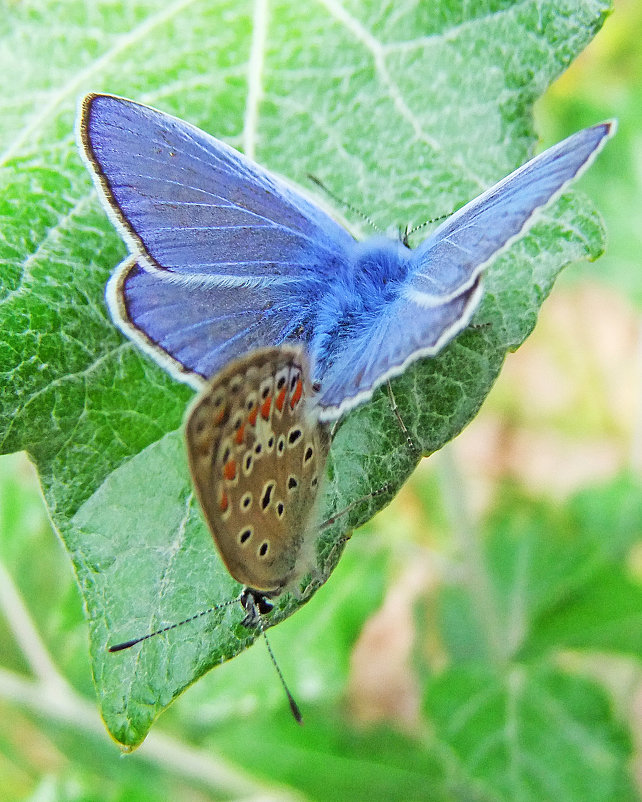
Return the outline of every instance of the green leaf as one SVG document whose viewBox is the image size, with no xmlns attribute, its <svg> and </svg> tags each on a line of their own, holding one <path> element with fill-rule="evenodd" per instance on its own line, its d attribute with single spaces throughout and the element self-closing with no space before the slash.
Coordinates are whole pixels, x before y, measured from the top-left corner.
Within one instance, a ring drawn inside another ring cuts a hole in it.
<svg viewBox="0 0 642 802">
<path fill-rule="evenodd" d="M 112 654 L 104 647 L 169 625 L 224 601 L 235 600 L 240 590 L 217 557 L 189 487 L 181 438 L 173 432 L 116 470 L 72 519 L 85 562 L 85 574 L 91 576 L 91 587 L 83 591 L 85 596 L 100 595 L 106 615 L 91 620 L 92 665 L 97 688 L 102 689 L 100 708 L 113 736 L 123 744 L 134 743 L 142 720 L 149 726 L 162 708 L 171 702 L 174 689 L 187 687 L 200 675 L 251 645 L 257 634 L 240 625 L 245 613 L 237 601 L 165 636 L 151 639 L 142 650 L 134 649 Z M 360 624 L 380 599 L 382 588 L 382 562 L 374 555 L 364 555 L 356 564 L 351 559 L 352 571 L 332 598 L 322 603 L 323 619 L 329 629 L 322 652 L 329 672 L 333 652 L 340 653 L 335 642 L 354 641 L 359 630 L 346 615 L 334 622 L 339 604 L 352 606 L 353 620 Z M 231 695 L 241 698 L 249 692 L 271 710 L 286 703 L 271 664 L 266 677 L 259 679 L 254 671 L 249 689 L 246 672 L 240 671 Z M 163 501 L 147 506 L 135 478 L 142 472 L 153 483 L 163 484 Z M 296 602 L 286 596 L 277 598 L 270 625 L 290 614 Z M 306 683 L 299 675 L 305 667 L 279 660 L 295 688 Z M 314 624 L 308 621 L 304 633 L 290 630 L 289 639 L 295 639 L 299 646 L 315 632 Z M 112 532 L 126 532 L 124 551 L 114 553 Z M 333 683 L 327 678 L 318 684 L 327 695 Z M 146 509 L 146 514 L 132 517 L 131 510 Z M 287 654 L 287 641 L 278 653 Z M 348 666 L 341 666 L 344 677 Z M 342 627 L 348 633 L 341 638 Z M 156 473 L 162 465 L 162 476 Z"/>
<path fill-rule="evenodd" d="M 482 665 L 450 669 L 428 686 L 424 702 L 425 713 L 430 717 L 437 738 L 449 746 L 467 785 L 488 789 L 489 798 L 511 802 L 537 802 L 562 799 L 571 802 L 633 801 L 638 797 L 626 773 L 626 764 L 630 756 L 630 744 L 622 727 L 614 722 L 607 699 L 602 691 L 593 683 L 552 670 L 526 671 L 517 667 L 502 677 Z"/>
<path fill-rule="evenodd" d="M 483 802 L 479 796 L 453 796 L 448 775 L 439 757 L 414 738 L 384 727 L 362 730 L 354 729 L 340 715 L 341 711 L 326 708 L 312 709 L 306 717 L 306 725 L 303 733 L 296 729 L 285 718 L 259 717 L 253 729 L 252 764 L 257 773 L 266 779 L 276 777 L 306 794 L 306 798 L 315 800 L 332 799 L 359 802 L 386 802 L 429 799 L 433 802 L 450 802 L 454 799 L 468 799 L 472 802 Z M 240 721 L 226 729 L 225 738 L 220 740 L 223 755 L 241 761 L 247 754 L 247 729 Z"/>
<path fill-rule="evenodd" d="M 486 535 L 477 558 L 479 573 L 486 579 L 447 585 L 440 596 L 441 631 L 450 656 L 459 663 L 481 661 L 503 666 L 513 660 L 534 662 L 569 648 L 610 651 L 642 658 L 642 586 L 625 572 L 623 562 L 631 548 L 642 539 L 642 495 L 639 479 L 625 475 L 610 483 L 578 495 L 565 507 L 553 507 L 549 502 L 529 500 L 506 487 L 505 498 L 486 523 Z M 587 516 L 598 509 L 600 513 L 590 523 Z"/>
<path fill-rule="evenodd" d="M 126 250 L 98 204 L 72 138 L 77 96 L 87 91 L 111 91 L 162 107 L 253 153 L 260 162 L 302 183 L 311 171 L 347 201 L 365 210 L 382 226 L 414 224 L 453 210 L 525 160 L 533 151 L 532 103 L 600 28 L 609 6 L 603 2 L 491 2 L 474 10 L 455 2 L 341 5 L 331 0 L 304 7 L 293 1 L 269 4 L 263 19 L 263 4 L 180 0 L 164 5 L 141 2 L 68 2 L 63 23 L 58 3 L 42 1 L 36 6 L 14 3 L 3 10 L 4 48 L 0 57 L 6 87 L 0 200 L 1 242 L 0 426 L 3 452 L 26 449 L 37 465 L 51 516 L 71 556 L 90 620 L 95 682 L 108 729 L 129 746 L 140 742 L 157 713 L 216 661 L 233 655 L 253 638 L 239 626 L 241 611 L 226 607 L 213 634 L 199 642 L 204 627 L 197 623 L 139 648 L 134 655 L 105 657 L 105 645 L 233 597 L 237 587 L 223 572 L 192 500 L 179 431 L 190 390 L 175 383 L 120 336 L 108 319 L 102 297 L 104 282 Z M 560 199 L 529 234 L 493 265 L 487 276 L 485 298 L 472 326 L 435 359 L 418 363 L 392 384 L 402 417 L 413 439 L 425 455 L 441 447 L 474 416 L 497 375 L 507 350 L 516 349 L 533 327 L 539 307 L 563 266 L 579 258 L 597 258 L 604 246 L 601 222 L 586 200 L 570 194 Z M 400 486 L 416 464 L 384 390 L 371 403 L 349 415 L 337 432 L 328 466 L 325 511 L 338 510 L 384 485 Z M 391 492 L 356 507 L 321 542 L 322 581 L 341 550 L 331 546 L 391 497 Z M 299 600 L 284 599 L 273 621 L 290 613 L 316 590 L 313 584 Z"/>
<path fill-rule="evenodd" d="M 560 606 L 549 611 L 539 620 L 528 645 L 528 654 L 543 650 L 553 645 L 557 648 L 586 649 L 632 655 L 639 659 L 642 655 L 642 585 L 622 575 L 621 568 L 604 568 Z"/>
<path fill-rule="evenodd" d="M 522 653 L 524 657 L 543 653 L 552 649 L 580 649 L 627 655 L 642 660 L 642 584 L 639 577 L 627 570 L 627 560 L 632 550 L 642 542 L 642 488 L 638 477 L 625 475 L 604 486 L 579 494 L 570 506 L 569 527 L 586 543 L 583 555 L 577 548 L 566 550 L 568 573 L 560 592 L 549 596 L 546 604 L 541 605 Z M 560 547 L 568 545 L 558 538 L 556 553 L 551 555 L 559 566 L 563 559 Z"/>
<path fill-rule="evenodd" d="M 479 784 L 498 795 L 494 798 L 523 802 L 542 799 L 617 800 L 637 798 L 626 776 L 631 746 L 612 704 L 598 684 L 573 674 L 573 661 L 563 660 L 570 649 L 582 656 L 584 670 L 597 672 L 605 657 L 642 659 L 642 588 L 638 579 L 626 571 L 626 558 L 642 536 L 642 496 L 639 478 L 624 475 L 602 486 L 583 491 L 564 505 L 525 498 L 506 485 L 496 508 L 486 521 L 482 541 L 460 556 L 463 564 L 438 595 L 439 619 L 431 640 L 442 643 L 441 663 L 448 666 L 425 681 L 423 710 L 434 726 L 436 742 L 451 748 L 468 784 Z M 425 612 L 424 630 L 433 616 L 434 599 Z M 591 525 L 587 517 L 600 510 Z"/>
</svg>

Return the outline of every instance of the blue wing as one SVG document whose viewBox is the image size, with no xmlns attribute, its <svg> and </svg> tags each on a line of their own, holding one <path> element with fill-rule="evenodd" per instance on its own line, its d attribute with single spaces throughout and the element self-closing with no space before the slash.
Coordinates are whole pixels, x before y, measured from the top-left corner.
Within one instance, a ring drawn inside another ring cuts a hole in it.
<svg viewBox="0 0 642 802">
<path fill-rule="evenodd" d="M 414 252 L 389 239 L 358 243 L 322 211 L 236 151 L 188 124 L 140 104 L 112 96 L 91 94 L 83 101 L 79 129 L 80 144 L 104 203 L 134 254 L 114 273 L 106 292 L 114 321 L 174 375 L 197 386 L 229 361 L 254 348 L 296 339 L 308 344 L 314 380 L 321 383 L 320 403 L 323 417 L 331 419 L 368 398 L 376 387 L 420 357 L 434 355 L 468 323 L 479 300 L 481 270 L 530 225 L 537 213 L 589 164 L 613 129 L 609 122 L 580 132 L 541 154 L 453 215 Z"/>
<path fill-rule="evenodd" d="M 98 189 L 132 250 L 144 255 L 152 268 L 171 270 L 210 286 L 291 284 L 304 278 L 319 283 L 336 268 L 353 241 L 349 234 L 323 212 L 235 150 L 185 122 L 132 101 L 108 95 L 88 95 L 82 105 L 79 136 Z"/>
<path fill-rule="evenodd" d="M 351 303 L 350 308 L 334 305 L 316 327 L 315 338 L 312 342 L 315 378 L 321 380 L 320 404 L 323 418 L 332 419 L 367 399 L 374 389 L 392 376 L 400 374 L 408 364 L 423 356 L 433 356 L 468 323 L 481 296 L 479 282 L 483 269 L 529 227 L 538 211 L 564 190 L 567 184 L 588 166 L 615 128 L 612 123 L 604 123 L 579 132 L 539 155 L 454 214 L 414 251 L 398 247 L 395 255 L 390 243 L 376 243 L 376 257 L 371 246 L 359 244 L 358 252 L 372 251 L 353 263 L 349 276 L 353 278 L 374 273 L 373 262 L 377 263 L 378 283 L 369 285 L 366 302 Z M 344 299 L 360 293 L 354 280 L 351 286 L 342 290 Z M 334 298 L 327 296 L 321 300 L 325 305 Z"/>
<path fill-rule="evenodd" d="M 285 339 L 306 339 L 314 305 L 336 277 L 346 271 L 354 239 L 321 210 L 235 150 L 185 122 L 135 102 L 109 95 L 91 94 L 83 100 L 79 122 L 80 145 L 106 209 L 132 251 L 135 261 L 126 260 L 113 277 L 107 290 L 108 305 L 116 324 L 175 376 L 196 386 L 229 361 L 253 347 L 278 344 Z"/>
<path fill-rule="evenodd" d="M 345 331 L 345 339 L 333 340 L 319 361 L 324 367 L 319 373 L 321 387 L 317 403 L 321 407 L 320 418 L 333 421 L 346 411 L 368 400 L 374 389 L 388 379 L 402 373 L 409 364 L 423 356 L 433 356 L 468 325 L 481 297 L 480 277 L 459 295 L 429 307 L 423 307 L 401 296 L 389 303 L 369 326 L 356 326 Z"/>
<path fill-rule="evenodd" d="M 607 139 L 614 131 L 614 124 L 608 122 L 582 130 L 543 152 L 459 210 L 441 225 L 416 249 L 414 274 L 403 291 L 406 297 L 424 305 L 431 305 L 460 294 L 465 287 L 471 285 L 488 263 L 522 234 L 534 220 L 537 212 L 561 193 L 568 184 L 589 166 Z"/>
<path fill-rule="evenodd" d="M 121 330 L 175 377 L 200 390 L 205 379 L 210 377 L 230 361 L 253 349 L 292 340 L 306 339 L 305 334 L 309 329 L 310 305 L 302 302 L 293 294 L 279 286 L 257 287 L 207 287 L 190 280 L 184 281 L 168 271 L 151 271 L 142 267 L 135 255 L 122 263 L 109 280 L 106 291 L 106 297 L 112 317 Z"/>
</svg>

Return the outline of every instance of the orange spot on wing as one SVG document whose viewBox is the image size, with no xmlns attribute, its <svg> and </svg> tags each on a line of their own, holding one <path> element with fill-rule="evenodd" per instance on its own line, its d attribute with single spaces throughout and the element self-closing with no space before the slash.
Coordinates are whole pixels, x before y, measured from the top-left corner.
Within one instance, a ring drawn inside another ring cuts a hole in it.
<svg viewBox="0 0 642 802">
<path fill-rule="evenodd" d="M 213 421 L 215 425 L 219 425 L 222 421 L 225 415 L 226 410 L 224 406 L 216 413 L 216 414 Z"/>
<path fill-rule="evenodd" d="M 301 378 L 299 378 L 296 385 L 295 389 L 291 397 L 290 401 L 290 405 L 291 409 L 295 409 L 294 408 L 301 398 L 303 390 L 303 386 Z"/>
<path fill-rule="evenodd" d="M 226 512 L 228 508 L 229 504 L 229 500 L 227 494 L 223 491 L 220 503 L 220 509 L 222 513 Z"/>
<path fill-rule="evenodd" d="M 223 474 L 224 478 L 231 481 L 235 478 L 236 474 L 236 464 L 235 460 L 231 459 L 223 466 Z"/>
<path fill-rule="evenodd" d="M 265 400 L 261 406 L 261 415 L 264 420 L 268 420 L 270 412 L 272 399 L 269 395 Z"/>
<path fill-rule="evenodd" d="M 242 423 L 238 430 L 237 431 L 234 438 L 235 442 L 239 445 L 243 443 L 244 437 L 245 423 Z"/>
<path fill-rule="evenodd" d="M 254 426 L 256 423 L 256 421 L 258 413 L 258 406 L 257 406 L 252 409 L 248 416 L 248 420 L 250 424 L 250 425 Z"/>
<path fill-rule="evenodd" d="M 283 388 L 280 392 L 277 398 L 276 405 L 280 413 L 282 411 L 285 400 L 286 394 L 286 388 Z"/>
</svg>

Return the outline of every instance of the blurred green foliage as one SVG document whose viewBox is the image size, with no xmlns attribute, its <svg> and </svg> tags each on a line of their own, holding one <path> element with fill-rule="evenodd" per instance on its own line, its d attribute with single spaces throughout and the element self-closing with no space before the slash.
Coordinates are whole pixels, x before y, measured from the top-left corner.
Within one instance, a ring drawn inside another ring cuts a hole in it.
<svg viewBox="0 0 642 802">
<path fill-rule="evenodd" d="M 640 268 L 640 255 L 642 251 L 642 105 L 640 101 L 642 82 L 642 62 L 639 45 L 642 28 L 642 6 L 635 0 L 616 0 L 614 13 L 608 18 L 598 37 L 556 82 L 537 105 L 538 128 L 545 144 L 551 144 L 578 129 L 602 119 L 618 118 L 619 130 L 613 145 L 580 180 L 580 186 L 597 201 L 608 231 L 608 246 L 605 255 L 595 264 L 583 267 L 581 271 L 567 271 L 563 279 L 569 281 L 590 276 L 615 288 L 639 308 L 642 303 L 642 278 Z"/>
</svg>

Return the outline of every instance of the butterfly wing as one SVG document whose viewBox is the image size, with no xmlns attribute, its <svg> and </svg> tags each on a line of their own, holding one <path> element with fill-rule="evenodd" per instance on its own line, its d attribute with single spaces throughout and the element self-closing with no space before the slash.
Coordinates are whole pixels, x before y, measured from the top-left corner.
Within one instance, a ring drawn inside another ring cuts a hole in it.
<svg viewBox="0 0 642 802">
<path fill-rule="evenodd" d="M 83 100 L 79 122 L 79 139 L 83 153 L 106 208 L 137 259 L 138 268 L 132 272 L 130 263 L 121 269 L 110 290 L 110 309 L 120 327 L 132 338 L 152 343 L 152 351 L 164 339 L 158 333 L 166 326 L 181 325 L 180 314 L 165 303 L 169 283 L 185 301 L 202 308 L 205 295 L 208 308 L 243 308 L 259 317 L 267 312 L 275 329 L 254 341 L 238 337 L 238 347 L 225 347 L 225 327 L 215 325 L 208 330 L 216 339 L 201 339 L 190 344 L 190 360 L 183 368 L 207 377 L 225 362 L 209 353 L 223 347 L 227 355 L 241 355 L 252 344 L 275 344 L 274 331 L 295 329 L 327 285 L 328 279 L 344 271 L 353 238 L 324 212 L 232 148 L 179 119 L 120 97 L 92 94 Z M 191 320 L 195 328 L 208 328 L 207 314 L 205 321 Z M 180 363 L 182 358 L 167 345 L 169 357 Z M 292 305 L 298 309 L 297 319 L 292 323 Z M 232 337 L 237 336 L 236 324 L 231 324 Z M 154 352 L 162 361 L 162 347 Z M 151 278 L 142 279 L 141 272 L 148 272 Z"/>
<path fill-rule="evenodd" d="M 404 290 L 404 296 L 422 306 L 431 306 L 460 294 L 466 286 L 470 286 L 487 265 L 532 225 L 538 212 L 562 192 L 572 180 L 588 168 L 609 137 L 615 132 L 615 123 L 607 122 L 580 131 L 538 155 L 455 213 L 441 225 L 416 249 L 413 275 Z"/>
<path fill-rule="evenodd" d="M 79 127 L 81 144 L 101 196 L 136 257 L 118 268 L 107 289 L 108 302 L 115 323 L 176 376 L 197 386 L 227 363 L 253 348 L 299 339 L 309 344 L 314 362 L 314 379 L 322 382 L 322 415 L 329 419 L 366 400 L 377 386 L 400 372 L 413 360 L 434 354 L 467 324 L 480 297 L 479 277 L 486 265 L 532 224 L 536 214 L 590 163 L 615 127 L 608 122 L 580 132 L 544 152 L 454 214 L 412 253 L 403 281 L 345 293 L 358 275 L 355 241 L 320 210 L 236 151 L 184 122 L 144 106 L 113 96 L 89 95 L 83 104 Z M 324 320 L 318 311 L 332 294 L 329 309 L 342 307 L 347 314 Z"/>
<path fill-rule="evenodd" d="M 375 388 L 391 377 L 400 374 L 408 364 L 423 356 L 433 356 L 468 324 L 481 297 L 480 279 L 483 269 L 530 226 L 538 213 L 590 164 L 614 129 L 613 123 L 604 123 L 579 132 L 536 157 L 454 214 L 408 257 L 407 277 L 393 289 L 375 312 L 369 310 L 367 325 L 360 321 L 351 335 L 326 338 L 320 350 L 323 364 L 322 387 L 319 399 L 322 418 L 330 420 L 367 399 Z"/>
<path fill-rule="evenodd" d="M 140 259 L 132 257 L 119 266 L 108 282 L 106 296 L 111 315 L 121 330 L 176 378 L 200 390 L 206 378 L 212 376 L 230 361 L 253 349 L 298 338 L 309 326 L 310 311 L 307 304 L 300 301 L 297 294 L 275 287 L 200 287 L 192 282 L 177 282 L 169 272 L 149 271 L 140 266 Z"/>
<path fill-rule="evenodd" d="M 240 582 L 264 593 L 277 594 L 307 570 L 314 555 L 307 550 L 310 522 L 329 446 L 323 427 L 307 413 L 311 392 L 307 362 L 300 346 L 258 349 L 233 362 L 213 378 L 193 404 L 186 419 L 186 439 L 191 473 L 204 514 L 222 558 L 231 575 Z"/>
<path fill-rule="evenodd" d="M 360 327 L 347 340 L 330 345 L 326 354 L 327 362 L 317 402 L 321 420 L 334 420 L 350 409 L 368 400 L 376 387 L 388 379 L 401 374 L 409 364 L 422 356 L 432 356 L 468 324 L 481 298 L 481 284 L 479 278 L 458 296 L 430 307 L 423 307 L 401 296 L 390 302 L 367 327 Z"/>
</svg>

